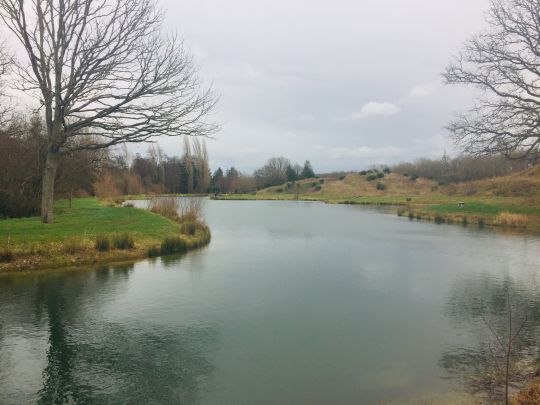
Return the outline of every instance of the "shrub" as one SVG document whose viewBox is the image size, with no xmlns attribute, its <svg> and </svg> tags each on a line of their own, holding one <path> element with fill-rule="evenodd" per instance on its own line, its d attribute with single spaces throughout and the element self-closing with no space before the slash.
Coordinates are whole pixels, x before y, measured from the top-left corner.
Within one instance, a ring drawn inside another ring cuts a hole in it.
<svg viewBox="0 0 540 405">
<path fill-rule="evenodd" d="M 416 217 L 415 216 L 413 212 L 409 212 L 408 217 L 411 221 L 412 220 Z"/>
<path fill-rule="evenodd" d="M 518 214 L 507 212 L 502 212 L 497 215 L 495 219 L 495 224 L 505 226 L 515 227 L 519 228 L 523 228 L 527 227 L 528 223 L 528 218 L 526 215 Z"/>
<path fill-rule="evenodd" d="M 404 215 L 406 211 L 405 209 L 398 209 L 397 214 L 400 217 Z"/>
<path fill-rule="evenodd" d="M 113 246 L 117 249 L 124 250 L 133 249 L 135 246 L 134 240 L 132 236 L 130 234 L 126 233 L 121 233 L 123 234 L 117 234 L 113 236 L 112 241 Z"/>
<path fill-rule="evenodd" d="M 347 177 L 345 175 L 341 175 L 339 178 L 339 180 L 343 180 Z"/>
<path fill-rule="evenodd" d="M 369 173 L 365 170 L 362 171 L 358 173 L 362 176 L 368 175 L 366 174 Z"/>
<path fill-rule="evenodd" d="M 97 235 L 96 238 L 95 245 L 95 249 L 101 252 L 109 251 L 111 248 L 111 242 L 108 236 L 104 235 Z"/>
<path fill-rule="evenodd" d="M 182 234 L 191 235 L 191 236 L 195 235 L 196 232 L 199 227 L 199 224 L 195 222 L 186 222 L 182 224 L 181 223 L 180 232 Z"/>
<path fill-rule="evenodd" d="M 445 222 L 445 221 L 444 217 L 437 215 L 436 217 L 435 215 L 434 222 L 437 224 L 441 224 Z"/>
<path fill-rule="evenodd" d="M 384 178 L 385 174 L 382 172 L 377 172 L 376 176 L 378 177 L 376 178 Z"/>
<path fill-rule="evenodd" d="M 322 187 L 319 183 L 318 185 L 314 187 L 315 192 L 316 191 L 320 191 L 322 188 Z"/>
<path fill-rule="evenodd" d="M 391 169 L 389 167 L 385 167 L 383 170 L 383 171 L 385 174 L 389 174 L 391 173 Z"/>
<path fill-rule="evenodd" d="M 481 229 L 482 228 L 485 226 L 485 220 L 482 218 L 481 217 L 478 221 L 478 225 Z"/>
<path fill-rule="evenodd" d="M 160 252 L 162 255 L 166 255 L 180 253 L 185 253 L 187 250 L 187 245 L 183 238 L 177 237 L 169 237 L 165 239 L 161 242 Z"/>
<path fill-rule="evenodd" d="M 377 190 L 381 190 L 381 191 L 386 189 L 386 186 L 382 183 L 378 182 L 380 183 L 377 183 L 376 188 Z"/>
<path fill-rule="evenodd" d="M 467 226 L 468 224 L 468 222 L 467 217 L 463 217 L 461 221 L 461 223 L 463 226 Z"/>
<path fill-rule="evenodd" d="M 376 174 L 371 173 L 367 175 L 366 178 L 367 181 L 373 181 L 377 179 L 378 178 Z"/>
<path fill-rule="evenodd" d="M 414 174 L 413 174 L 409 176 L 409 179 L 412 181 L 416 181 L 418 179 L 418 175 Z"/>
<path fill-rule="evenodd" d="M 158 246 L 153 246 L 149 248 L 147 252 L 147 257 L 151 258 L 160 256 L 161 252 L 160 247 Z"/>
<path fill-rule="evenodd" d="M 123 206 L 123 207 L 128 208 L 133 208 L 136 206 L 132 203 L 125 203 Z"/>
<path fill-rule="evenodd" d="M 1 250 L 0 251 L 0 263 L 7 263 L 11 262 L 14 258 L 14 255 L 12 251 L 8 249 L 3 249 Z"/>
</svg>

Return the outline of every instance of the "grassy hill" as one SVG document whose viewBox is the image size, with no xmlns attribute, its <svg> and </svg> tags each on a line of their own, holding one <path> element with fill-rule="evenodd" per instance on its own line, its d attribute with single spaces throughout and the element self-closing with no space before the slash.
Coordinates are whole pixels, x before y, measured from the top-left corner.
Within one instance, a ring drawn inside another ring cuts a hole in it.
<svg viewBox="0 0 540 405">
<path fill-rule="evenodd" d="M 438 222 L 454 222 L 517 226 L 540 230 L 540 165 L 530 169 L 505 176 L 482 180 L 455 184 L 441 185 L 432 180 L 407 176 L 395 173 L 370 173 L 364 174 L 352 173 L 335 178 L 308 179 L 265 189 L 251 195 L 229 196 L 221 197 L 229 199 L 279 199 L 324 201 L 330 203 L 365 204 L 375 205 L 384 204 L 400 206 L 396 210 L 401 214 L 413 218 L 434 220 Z M 506 214 L 516 215 L 510 222 L 510 217 L 502 218 Z"/>
</svg>

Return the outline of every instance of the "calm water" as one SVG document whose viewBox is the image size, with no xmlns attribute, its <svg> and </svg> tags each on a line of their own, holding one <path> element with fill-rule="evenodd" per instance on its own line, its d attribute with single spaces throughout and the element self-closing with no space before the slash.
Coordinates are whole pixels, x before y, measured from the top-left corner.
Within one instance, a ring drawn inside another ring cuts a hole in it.
<svg viewBox="0 0 540 405">
<path fill-rule="evenodd" d="M 539 308 L 540 240 L 532 236 L 496 234 L 492 231 L 416 222 L 361 207 L 295 202 L 241 202 L 209 201 L 204 212 L 214 236 L 209 247 L 182 257 L 142 261 L 130 266 L 105 267 L 76 272 L 64 271 L 0 277 L 0 404 L 72 402 L 86 403 L 313 404 L 436 401 L 470 401 L 466 382 L 475 365 L 462 353 L 479 354 L 487 336 L 481 324 L 482 310 L 497 316 L 497 297 L 505 286 L 526 299 L 530 308 Z"/>
</svg>

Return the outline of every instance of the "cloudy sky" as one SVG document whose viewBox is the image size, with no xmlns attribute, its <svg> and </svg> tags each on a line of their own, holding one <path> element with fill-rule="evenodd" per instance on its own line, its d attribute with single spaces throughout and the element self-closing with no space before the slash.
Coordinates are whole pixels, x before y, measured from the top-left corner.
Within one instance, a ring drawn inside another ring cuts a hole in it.
<svg viewBox="0 0 540 405">
<path fill-rule="evenodd" d="M 444 127 L 455 112 L 471 104 L 472 90 L 456 87 L 444 87 L 441 82 L 441 72 L 465 39 L 482 29 L 489 0 L 172 0 L 160 0 L 167 11 L 167 27 L 181 34 L 199 63 L 203 80 L 212 84 L 221 99 L 215 117 L 223 125 L 215 140 L 208 142 L 213 167 L 233 165 L 247 173 L 259 166 L 269 157 L 282 155 L 299 162 L 310 159 L 317 171 L 352 170 L 383 162 L 390 163 L 426 156 L 433 157 L 454 151 Z M 180 141 L 162 141 L 169 155 L 181 147 Z"/>
</svg>

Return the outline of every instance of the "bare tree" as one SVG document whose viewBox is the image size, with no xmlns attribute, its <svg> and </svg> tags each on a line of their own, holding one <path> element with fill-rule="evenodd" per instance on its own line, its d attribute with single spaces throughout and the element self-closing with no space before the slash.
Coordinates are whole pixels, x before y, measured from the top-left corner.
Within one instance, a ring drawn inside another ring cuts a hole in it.
<svg viewBox="0 0 540 405">
<path fill-rule="evenodd" d="M 40 101 L 46 122 L 48 143 L 46 162 L 43 177 L 41 214 L 43 223 L 53 222 L 53 195 L 55 174 L 60 155 L 81 149 L 90 150 L 104 148 L 123 143 L 146 142 L 157 136 L 207 135 L 216 128 L 203 120 L 216 102 L 210 92 L 201 90 L 192 59 L 176 36 L 168 37 L 161 33 L 163 15 L 150 0 L 0 0 L 0 16 L 26 51 L 26 60 L 15 63 L 18 76 L 18 89 L 35 95 Z M 73 142 L 82 136 L 99 141 Z"/>
<path fill-rule="evenodd" d="M 6 124 L 7 118 L 10 108 L 8 101 L 6 99 L 4 78 L 5 78 L 9 68 L 12 64 L 12 60 L 7 51 L 4 43 L 0 42 L 0 128 Z"/>
<path fill-rule="evenodd" d="M 540 137 L 540 0 L 492 0 L 487 20 L 488 28 L 465 43 L 462 52 L 447 68 L 444 74 L 446 84 L 463 84 L 475 86 L 482 91 L 473 108 L 464 114 L 458 115 L 449 126 L 455 140 L 467 152 L 476 155 L 502 153 L 509 157 L 520 158 L 539 151 Z"/>
</svg>

